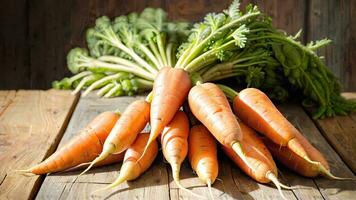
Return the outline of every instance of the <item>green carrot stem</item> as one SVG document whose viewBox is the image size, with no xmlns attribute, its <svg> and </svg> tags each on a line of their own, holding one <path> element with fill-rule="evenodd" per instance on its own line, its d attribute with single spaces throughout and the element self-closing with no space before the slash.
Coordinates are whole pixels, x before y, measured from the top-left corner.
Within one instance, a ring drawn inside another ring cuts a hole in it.
<svg viewBox="0 0 356 200">
<path fill-rule="evenodd" d="M 114 87 L 114 84 L 112 83 L 110 83 L 106 85 L 99 90 L 98 90 L 97 94 L 100 98 L 101 97 L 105 94 L 113 87 Z"/>
<path fill-rule="evenodd" d="M 144 45 L 140 43 L 139 46 L 139 47 L 142 51 L 151 61 L 156 67 L 156 69 L 160 69 L 160 64 L 158 60 L 150 50 Z"/>
<path fill-rule="evenodd" d="M 227 86 L 221 84 L 217 84 L 217 85 L 225 94 L 230 100 L 233 100 L 238 94 L 238 92 L 237 92 L 231 88 Z"/>
<path fill-rule="evenodd" d="M 153 52 L 159 63 L 159 68 L 160 70 L 163 66 L 164 68 L 164 64 L 157 48 L 155 44 L 155 43 L 150 40 L 149 42 L 149 46 L 150 48 Z"/>
<path fill-rule="evenodd" d="M 161 57 L 163 62 L 164 66 L 168 66 L 168 64 L 166 56 L 165 49 L 164 36 L 160 34 L 158 34 L 157 37 L 157 44 L 160 54 Z"/>
</svg>

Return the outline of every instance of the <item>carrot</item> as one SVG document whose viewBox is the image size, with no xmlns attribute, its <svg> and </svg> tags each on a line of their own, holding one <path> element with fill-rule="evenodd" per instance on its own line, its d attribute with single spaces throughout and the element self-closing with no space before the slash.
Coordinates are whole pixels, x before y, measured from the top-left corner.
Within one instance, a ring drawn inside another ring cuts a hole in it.
<svg viewBox="0 0 356 200">
<path fill-rule="evenodd" d="M 113 154 L 109 156 L 105 159 L 101 161 L 100 161 L 93 166 L 95 167 L 99 167 L 108 165 L 121 162 L 124 159 L 125 151 L 124 152 L 117 154 Z M 75 171 L 80 169 L 84 169 L 88 167 L 90 164 L 90 163 L 95 157 L 94 158 L 88 162 L 80 164 L 63 171 L 64 172 Z M 98 155 L 100 153 L 99 151 Z"/>
<path fill-rule="evenodd" d="M 218 86 L 212 83 L 205 83 L 203 84 L 199 84 L 193 87 L 190 91 L 188 97 L 188 101 L 191 111 L 194 115 L 212 134 L 221 144 L 225 146 L 232 147 L 237 154 L 244 160 L 247 165 L 249 164 L 246 159 L 243 152 L 240 142 L 243 138 L 241 130 L 237 120 L 232 111 L 229 104 L 227 99 L 223 92 L 220 90 Z"/>
<path fill-rule="evenodd" d="M 161 135 L 162 152 L 165 158 L 171 166 L 173 178 L 178 187 L 183 190 L 188 192 L 193 195 L 201 198 L 201 196 L 196 194 L 182 186 L 179 181 L 180 166 L 186 157 L 188 152 L 188 142 L 189 126 L 189 122 L 187 117 L 184 112 L 178 111 L 172 120 L 164 129 Z"/>
<path fill-rule="evenodd" d="M 187 95 L 192 84 L 189 76 L 187 72 L 182 69 L 178 69 L 169 67 L 165 67 L 160 70 L 154 82 L 151 106 L 150 120 L 151 130 L 150 134 L 150 138 L 146 146 L 147 147 L 152 141 L 156 139 L 163 130 L 166 125 L 172 120 L 175 114 L 181 106 L 186 98 Z M 145 150 L 143 154 L 145 154 Z"/>
<path fill-rule="evenodd" d="M 110 132 L 119 118 L 118 114 L 114 112 L 103 112 L 94 118 L 78 135 L 74 137 L 66 144 L 45 160 L 33 167 L 27 170 L 17 170 L 19 171 L 36 174 L 38 175 L 43 174 L 56 172 L 64 170 L 75 166 L 79 164 L 89 162 L 93 160 L 101 152 L 103 148 L 103 144 L 108 136 Z"/>
<path fill-rule="evenodd" d="M 317 161 L 319 164 L 311 163 L 307 161 L 286 147 L 281 147 L 265 137 L 262 138 L 265 144 L 271 152 L 273 156 L 290 169 L 304 176 L 309 177 L 315 177 L 319 175 L 322 175 L 332 179 L 343 180 L 347 180 L 352 178 L 342 178 L 334 176 L 330 171 L 330 168 L 328 163 L 324 157 L 321 152 L 320 152 L 311 144 L 308 141 L 304 136 L 297 132 L 296 136 L 306 150 L 309 157 L 313 160 Z"/>
<path fill-rule="evenodd" d="M 249 163 L 251 163 L 251 167 L 245 164 L 239 156 L 235 153 L 231 147 L 223 146 L 222 147 L 223 150 L 230 159 L 237 165 L 248 175 L 255 180 L 261 183 L 268 183 L 271 181 L 275 184 L 279 191 L 281 196 L 285 198 L 281 190 L 281 185 L 287 188 L 290 188 L 283 185 L 279 182 L 277 178 L 278 170 L 272 157 L 270 153 L 259 136 L 257 135 L 255 131 L 247 126 L 241 122 L 239 122 L 243 135 L 243 139 L 241 143 L 244 150 L 245 150 L 245 154 Z"/>
<path fill-rule="evenodd" d="M 252 128 L 263 134 L 270 139 L 275 143 L 283 147 L 285 146 L 307 161 L 316 164 L 316 162 L 311 160 L 308 155 L 305 148 L 301 143 L 296 136 L 299 132 L 279 111 L 268 97 L 268 96 L 261 91 L 255 88 L 247 88 L 243 90 L 238 93 L 231 89 L 225 86 L 219 85 L 230 98 L 233 99 L 233 107 L 236 114 L 242 121 Z"/>
<path fill-rule="evenodd" d="M 107 186 L 93 192 L 94 193 L 116 187 L 117 186 L 125 181 L 133 180 L 137 178 L 147 170 L 152 164 L 154 160 L 158 153 L 158 144 L 155 139 L 147 149 L 146 155 L 140 160 L 138 160 L 141 156 L 143 152 L 145 145 L 149 138 L 149 133 L 140 133 L 132 145 L 127 149 L 125 154 L 123 163 L 120 172 L 119 176 L 114 182 Z"/>
<path fill-rule="evenodd" d="M 120 153 L 126 150 L 135 140 L 137 136 L 145 127 L 149 120 L 150 105 L 147 101 L 143 100 L 136 100 L 129 105 L 124 112 L 111 131 L 108 137 L 103 146 L 103 149 L 99 156 L 95 158 L 88 167 L 88 168 L 83 171 L 76 179 L 80 176 L 85 173 L 94 165 L 98 162 L 103 160 L 109 156 L 109 155 L 114 154 Z"/>
<path fill-rule="evenodd" d="M 188 156 L 192 169 L 197 172 L 199 179 L 208 185 L 210 195 L 213 200 L 214 198 L 211 189 L 211 185 L 214 183 L 216 178 L 217 178 L 218 172 L 217 145 L 215 139 L 203 125 L 194 125 L 190 130 L 188 141 L 189 150 L 188 152 Z"/>
</svg>

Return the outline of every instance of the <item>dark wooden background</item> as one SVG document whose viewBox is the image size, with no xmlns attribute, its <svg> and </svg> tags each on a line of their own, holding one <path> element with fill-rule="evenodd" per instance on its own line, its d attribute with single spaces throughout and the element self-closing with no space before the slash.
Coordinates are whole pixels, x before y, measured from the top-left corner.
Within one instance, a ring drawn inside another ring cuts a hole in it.
<svg viewBox="0 0 356 200">
<path fill-rule="evenodd" d="M 103 15 L 114 16 L 134 11 L 140 11 L 148 6 L 164 8 L 172 19 L 184 19 L 197 21 L 208 12 L 220 11 L 228 6 L 231 1 L 211 0 L 75 0 L 1 0 L 0 5 L 0 89 L 26 89 L 49 88 L 52 81 L 70 74 L 66 67 L 66 54 L 73 46 L 85 46 L 83 36 L 87 26 L 92 26 L 97 16 Z M 273 17 L 275 25 L 291 34 L 296 33 L 301 27 L 304 31 L 303 42 L 327 37 L 333 40 L 333 44 L 319 52 L 326 57 L 327 64 L 330 68 L 340 79 L 345 91 L 356 91 L 356 21 L 356 0 L 244 0 L 243 4 L 250 2 L 257 4 L 261 9 Z"/>
</svg>

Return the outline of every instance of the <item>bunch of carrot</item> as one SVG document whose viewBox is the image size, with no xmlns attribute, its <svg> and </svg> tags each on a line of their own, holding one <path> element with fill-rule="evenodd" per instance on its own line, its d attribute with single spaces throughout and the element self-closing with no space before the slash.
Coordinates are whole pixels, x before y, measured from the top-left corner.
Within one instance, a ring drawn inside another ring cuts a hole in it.
<svg viewBox="0 0 356 200">
<path fill-rule="evenodd" d="M 118 179 L 104 189 L 112 188 L 123 182 L 136 179 L 149 168 L 158 153 L 158 146 L 160 142 L 164 157 L 172 168 L 173 179 L 179 188 L 198 197 L 203 197 L 181 186 L 179 174 L 181 165 L 187 156 L 192 168 L 203 182 L 207 184 L 210 190 L 218 175 L 218 162 L 217 143 L 231 160 L 249 176 L 260 183 L 274 182 L 283 197 L 282 188 L 290 189 L 278 181 L 278 170 L 272 156 L 291 169 L 304 176 L 311 177 L 322 175 L 336 179 L 342 179 L 331 174 L 329 166 L 323 155 L 283 116 L 264 93 L 258 89 L 248 88 L 238 93 L 227 86 L 210 83 L 209 80 L 229 76 L 232 72 L 215 76 L 215 73 L 225 73 L 225 68 L 215 64 L 232 58 L 237 59 L 240 54 L 233 56 L 246 46 L 246 36 L 249 31 L 246 27 L 260 16 L 259 10 L 252 6 L 242 15 L 237 8 L 238 0 L 224 13 L 207 15 L 204 22 L 195 27 L 191 34 L 189 42 L 184 44 L 180 50 L 178 60 L 171 61 L 172 47 L 165 36 L 165 22 L 158 27 L 144 26 L 143 30 L 150 32 L 155 39 L 147 38 L 149 47 L 134 43 L 129 47 L 130 27 L 116 27 L 118 31 L 128 31 L 123 35 L 116 35 L 113 28 L 106 18 L 101 19 L 94 35 L 103 39 L 113 52 L 117 52 L 129 58 L 126 60 L 110 58 L 111 62 L 121 62 L 121 64 L 109 65 L 102 62 L 109 57 L 100 57 L 100 60 L 88 58 L 87 54 L 78 50 L 75 57 L 71 59 L 71 66 L 76 65 L 76 70 L 90 69 L 100 71 L 102 67 L 123 70 L 127 73 L 133 73 L 142 78 L 146 78 L 153 82 L 151 92 L 145 100 L 137 100 L 130 104 L 120 116 L 112 112 L 106 112 L 98 116 L 81 133 L 43 162 L 34 167 L 21 171 L 37 174 L 51 173 L 65 170 L 83 164 L 88 166 L 79 176 L 85 173 L 94 166 L 123 161 Z M 139 48 L 150 61 L 146 61 L 133 51 Z M 148 123 L 151 128 L 150 133 L 141 133 Z M 188 105 L 184 111 L 180 110 L 186 100 Z M 159 15 L 149 20 L 158 21 Z M 191 116 L 192 127 L 186 114 Z M 105 79 L 103 74 L 96 81 Z M 230 106 L 228 99 L 232 101 L 233 107 Z M 129 20 L 136 20 L 135 15 Z M 87 72 L 91 77 L 93 72 Z"/>
<path fill-rule="evenodd" d="M 119 177 L 111 184 L 94 192 L 112 188 L 123 182 L 136 179 L 150 167 L 158 153 L 158 138 L 164 157 L 172 168 L 173 179 L 180 189 L 200 198 L 205 198 L 185 188 L 180 183 L 179 173 L 183 161 L 188 157 L 192 168 L 209 188 L 211 198 L 214 199 L 211 188 L 218 175 L 218 162 L 217 143 L 219 143 L 223 151 L 237 166 L 253 179 L 261 183 L 273 182 L 279 190 L 280 194 L 284 198 L 281 188 L 291 189 L 278 181 L 278 170 L 272 156 L 279 160 L 289 168 L 304 176 L 311 177 L 322 175 L 334 179 L 342 179 L 331 174 L 329 166 L 323 155 L 283 116 L 264 93 L 254 88 L 247 88 L 238 93 L 227 86 L 210 83 L 202 83 L 197 81 L 193 87 L 188 74 L 183 69 L 163 68 L 158 74 L 154 83 L 153 92 L 144 100 L 137 100 L 131 103 L 120 116 L 114 112 L 105 112 L 99 115 L 79 134 L 43 162 L 27 170 L 20 170 L 24 172 L 38 174 L 52 173 L 69 169 L 81 165 L 90 165 L 79 176 L 90 170 L 94 166 L 115 163 L 123 161 Z M 151 133 L 141 133 L 149 122 L 151 126 Z M 179 110 L 187 99 L 188 105 L 183 111 Z M 230 105 L 228 99 L 232 100 L 233 110 Z M 186 112 L 190 116 L 191 128 Z M 256 131 L 264 136 L 258 135 Z"/>
</svg>

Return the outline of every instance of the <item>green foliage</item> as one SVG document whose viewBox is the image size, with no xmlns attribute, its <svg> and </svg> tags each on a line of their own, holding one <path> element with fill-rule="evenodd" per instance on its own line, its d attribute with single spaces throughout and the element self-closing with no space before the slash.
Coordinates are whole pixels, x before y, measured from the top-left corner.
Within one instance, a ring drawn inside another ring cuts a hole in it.
<svg viewBox="0 0 356 200">
<path fill-rule="evenodd" d="M 99 94 L 109 98 L 122 95 L 133 95 L 142 90 L 152 87 L 152 81 L 159 70 L 164 66 L 169 65 L 182 68 L 190 73 L 194 81 L 215 81 L 235 76 L 243 86 L 261 88 L 272 98 L 279 100 L 284 100 L 288 97 L 290 92 L 299 93 L 305 106 L 316 106 L 317 110 L 314 114 L 315 118 L 346 114 L 356 109 L 356 103 L 348 101 L 340 96 L 340 85 L 337 79 L 323 63 L 323 58 L 317 55 L 316 50 L 331 43 L 331 40 L 324 39 L 303 45 L 298 39 L 302 33 L 301 29 L 293 36 L 288 36 L 284 31 L 276 29 L 272 24 L 272 19 L 259 11 L 258 7 L 249 4 L 244 9 L 240 8 L 240 1 L 234 0 L 229 8 L 219 13 L 208 13 L 203 20 L 192 25 L 186 22 L 175 22 L 169 20 L 166 13 L 161 8 L 146 8 L 140 13 L 130 13 L 126 15 L 118 16 L 111 20 L 106 16 L 99 17 L 96 21 L 94 26 L 87 29 L 86 38 L 88 50 L 81 48 L 74 48 L 68 53 L 67 60 L 68 68 L 75 76 L 51 83 L 53 87 L 59 89 L 68 89 L 82 87 L 102 88 Z"/>
</svg>

